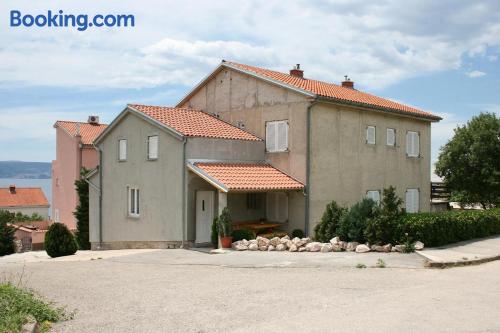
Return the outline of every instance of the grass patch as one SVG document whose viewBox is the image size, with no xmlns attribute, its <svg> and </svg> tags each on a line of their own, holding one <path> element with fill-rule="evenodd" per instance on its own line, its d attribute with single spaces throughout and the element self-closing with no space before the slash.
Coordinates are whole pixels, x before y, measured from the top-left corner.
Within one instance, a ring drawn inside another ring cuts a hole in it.
<svg viewBox="0 0 500 333">
<path fill-rule="evenodd" d="M 73 314 L 67 314 L 64 308 L 56 307 L 52 303 L 44 301 L 31 290 L 20 288 L 8 282 L 4 282 L 0 284 L 0 332 L 10 332 L 14 333 L 21 332 L 21 329 L 24 324 L 35 321 L 40 324 L 40 332 L 48 332 L 51 323 L 73 318 Z"/>
<path fill-rule="evenodd" d="M 386 264 L 384 260 L 380 258 L 379 258 L 376 263 L 375 266 L 377 268 L 385 268 L 386 266 Z"/>
<path fill-rule="evenodd" d="M 360 263 L 359 263 L 354 267 L 361 269 L 368 267 L 364 264 Z"/>
</svg>

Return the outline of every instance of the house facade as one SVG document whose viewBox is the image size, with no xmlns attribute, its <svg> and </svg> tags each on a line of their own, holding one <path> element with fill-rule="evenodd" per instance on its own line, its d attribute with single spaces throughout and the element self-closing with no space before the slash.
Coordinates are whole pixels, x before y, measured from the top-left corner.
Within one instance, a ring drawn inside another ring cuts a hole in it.
<svg viewBox="0 0 500 333">
<path fill-rule="evenodd" d="M 21 213 L 24 215 L 33 216 L 31 215 L 36 214 L 44 219 L 48 219 L 48 214 L 50 206 L 46 197 L 41 188 L 28 188 L 24 187 L 22 188 L 11 185 L 7 188 L 0 188 L 0 210 L 6 210 L 13 213 Z"/>
<path fill-rule="evenodd" d="M 404 200 L 408 212 L 429 211 L 430 169 L 430 136 L 431 122 L 441 119 L 429 113 L 356 90 L 352 81 L 347 80 L 338 85 L 307 79 L 298 65 L 287 74 L 235 63 L 223 61 L 218 67 L 180 101 L 176 108 L 167 108 L 130 105 L 96 141 L 102 155 L 103 165 L 91 176 L 91 242 L 105 248 L 138 247 L 164 247 L 208 242 L 212 218 L 228 205 L 235 221 L 270 221 L 282 223 L 288 231 L 298 228 L 309 234 L 321 217 L 327 203 L 333 200 L 345 205 L 351 205 L 366 196 L 379 200 L 383 188 L 393 185 Z M 127 161 L 121 161 L 120 154 L 126 145 Z M 154 160 L 147 156 L 151 150 L 156 153 Z M 237 137 L 226 134 L 238 132 Z"/>
<path fill-rule="evenodd" d="M 57 121 L 54 125 L 56 132 L 56 158 L 52 163 L 52 210 L 51 217 L 53 221 L 63 223 L 67 225 L 69 229 L 76 229 L 76 221 L 73 213 L 78 203 L 78 199 L 75 187 L 75 181 L 79 179 L 82 168 L 93 169 L 99 164 L 98 155 L 92 144 L 93 141 L 108 125 L 100 124 L 97 116 L 90 116 L 88 122 Z"/>
</svg>

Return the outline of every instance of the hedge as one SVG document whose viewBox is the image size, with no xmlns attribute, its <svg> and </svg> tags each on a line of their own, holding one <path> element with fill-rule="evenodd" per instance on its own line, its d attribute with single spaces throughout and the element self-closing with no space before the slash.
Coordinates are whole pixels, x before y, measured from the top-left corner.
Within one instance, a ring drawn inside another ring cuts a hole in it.
<svg viewBox="0 0 500 333">
<path fill-rule="evenodd" d="M 429 213 L 406 214 L 402 217 L 401 224 L 401 230 L 404 238 L 406 233 L 410 239 L 422 241 L 426 247 L 434 247 L 467 240 L 500 234 L 500 208 L 481 211 L 457 211 Z"/>
</svg>

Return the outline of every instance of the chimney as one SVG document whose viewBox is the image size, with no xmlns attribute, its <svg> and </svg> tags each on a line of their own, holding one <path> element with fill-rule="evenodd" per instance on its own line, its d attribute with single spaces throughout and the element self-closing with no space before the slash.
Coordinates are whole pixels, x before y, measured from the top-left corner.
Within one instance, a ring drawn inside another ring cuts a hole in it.
<svg viewBox="0 0 500 333">
<path fill-rule="evenodd" d="M 345 76 L 344 75 L 345 79 L 342 83 L 341 82 L 342 87 L 353 89 L 354 89 L 354 82 L 350 80 L 350 79 L 346 74 Z"/>
<path fill-rule="evenodd" d="M 302 78 L 303 78 L 303 70 L 300 69 L 300 64 L 296 64 L 293 69 L 290 70 L 290 75 L 295 77 Z"/>
<path fill-rule="evenodd" d="M 16 192 L 16 186 L 14 185 L 9 185 L 9 188 L 10 194 L 15 194 Z"/>
<path fill-rule="evenodd" d="M 88 123 L 94 125 L 98 125 L 99 123 L 99 117 L 94 115 L 90 115 L 88 118 Z"/>
</svg>

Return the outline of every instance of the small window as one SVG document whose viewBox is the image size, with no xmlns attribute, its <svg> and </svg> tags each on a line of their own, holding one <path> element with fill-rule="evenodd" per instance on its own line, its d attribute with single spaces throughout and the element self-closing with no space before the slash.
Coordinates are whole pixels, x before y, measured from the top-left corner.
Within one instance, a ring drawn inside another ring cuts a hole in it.
<svg viewBox="0 0 500 333">
<path fill-rule="evenodd" d="M 366 131 L 366 143 L 368 144 L 375 145 L 376 143 L 376 127 L 374 126 L 367 126 Z"/>
<path fill-rule="evenodd" d="M 419 190 L 417 189 L 407 189 L 406 193 L 405 194 L 405 204 L 406 212 L 409 213 L 415 213 L 419 212 Z"/>
<path fill-rule="evenodd" d="M 367 191 L 366 197 L 371 199 L 378 204 L 380 204 L 380 192 L 377 190 L 371 190 Z"/>
<path fill-rule="evenodd" d="M 148 139 L 148 159 L 150 160 L 154 160 L 158 158 L 158 136 L 149 136 Z"/>
<path fill-rule="evenodd" d="M 250 210 L 254 209 L 252 210 L 258 209 L 258 203 L 257 205 L 258 199 L 258 195 L 255 193 L 247 193 L 247 209 Z"/>
<path fill-rule="evenodd" d="M 288 134 L 289 126 L 288 121 L 285 120 L 281 121 L 271 121 L 266 123 L 266 148 L 267 152 L 284 152 L 288 150 Z"/>
<path fill-rule="evenodd" d="M 127 158 L 127 140 L 125 139 L 120 139 L 119 142 L 119 161 L 125 161 Z"/>
<path fill-rule="evenodd" d="M 406 152 L 408 157 L 419 157 L 420 155 L 420 151 L 419 134 L 418 132 L 410 131 L 408 131 L 406 137 Z"/>
<path fill-rule="evenodd" d="M 396 130 L 392 128 L 387 128 L 387 136 L 386 145 L 389 146 L 395 146 L 396 144 Z"/>
<path fill-rule="evenodd" d="M 138 217 L 140 212 L 140 194 L 139 189 L 129 187 L 128 190 L 128 212 L 129 216 L 136 217 Z"/>
</svg>

